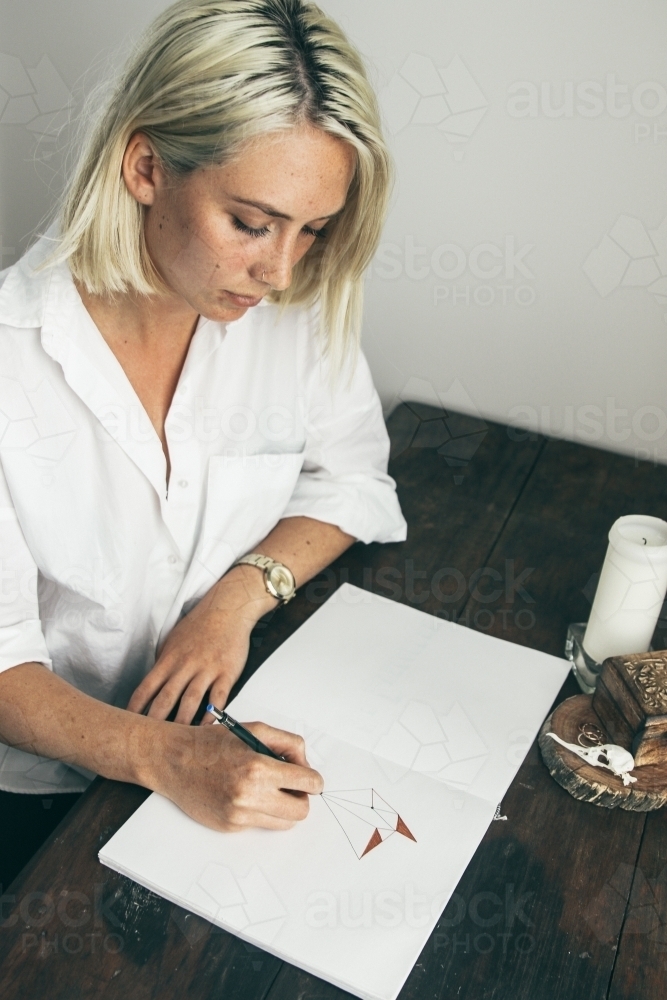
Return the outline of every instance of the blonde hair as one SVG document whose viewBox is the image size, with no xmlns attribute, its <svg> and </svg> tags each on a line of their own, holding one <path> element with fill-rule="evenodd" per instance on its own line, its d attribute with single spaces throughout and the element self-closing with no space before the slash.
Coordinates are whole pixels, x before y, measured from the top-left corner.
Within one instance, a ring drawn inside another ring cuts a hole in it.
<svg viewBox="0 0 667 1000">
<path fill-rule="evenodd" d="M 146 209 L 127 190 L 120 168 L 130 137 L 139 130 L 149 138 L 166 173 L 177 179 L 200 167 L 227 162 L 247 140 L 305 122 L 350 144 L 356 150 L 356 168 L 343 213 L 327 227 L 327 234 L 294 266 L 291 287 L 269 297 L 283 306 L 320 303 L 320 324 L 326 347 L 341 363 L 349 347 L 358 344 L 362 317 L 364 273 L 377 248 L 387 208 L 392 166 L 382 134 L 377 101 L 360 56 L 337 25 L 309 0 L 178 0 L 153 21 L 131 55 L 95 125 L 90 129 L 78 161 L 57 210 L 60 233 L 57 249 L 42 266 L 67 259 L 72 274 L 92 294 L 111 295 L 131 291 L 147 295 L 165 292 L 166 287 L 152 263 L 145 243 L 143 222 Z"/>
</svg>

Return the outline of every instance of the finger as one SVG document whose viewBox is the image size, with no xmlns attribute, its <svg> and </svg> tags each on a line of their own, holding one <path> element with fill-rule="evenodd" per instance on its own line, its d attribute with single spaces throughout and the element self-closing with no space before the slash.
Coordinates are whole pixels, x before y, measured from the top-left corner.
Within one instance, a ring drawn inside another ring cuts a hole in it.
<svg viewBox="0 0 667 1000">
<path fill-rule="evenodd" d="M 281 790 L 304 792 L 310 795 L 320 795 L 324 788 L 324 781 L 322 775 L 316 770 L 306 766 L 277 762 L 283 770 L 284 775 L 281 779 Z"/>
<path fill-rule="evenodd" d="M 169 677 L 153 699 L 147 714 L 151 718 L 162 720 L 166 719 L 178 701 L 186 686 L 190 679 L 189 675 L 183 672 L 181 672 Z"/>
<path fill-rule="evenodd" d="M 137 687 L 131 696 L 127 706 L 127 710 L 139 713 L 143 712 L 148 704 L 163 685 L 167 676 L 168 667 L 166 665 L 158 664 L 147 674 Z"/>
<path fill-rule="evenodd" d="M 208 695 L 208 702 L 212 704 L 217 708 L 222 709 L 226 705 L 231 687 L 228 681 L 219 677 L 214 683 L 211 688 Z M 212 713 L 205 712 L 199 726 L 205 726 L 215 724 L 216 720 Z"/>
<path fill-rule="evenodd" d="M 209 701 L 219 709 L 223 709 L 227 702 L 232 685 L 229 676 L 225 674 L 216 677 L 209 694 Z"/>
<path fill-rule="evenodd" d="M 243 800 L 234 802 L 232 821 L 237 822 L 241 821 L 238 817 L 245 817 L 249 814 L 261 814 L 292 823 L 304 820 L 308 815 L 310 807 L 310 796 L 303 791 L 291 792 L 270 784 L 275 778 L 275 771 L 272 775 L 272 769 L 262 764 L 262 769 L 266 768 L 261 781 L 253 788 L 246 789 Z"/>
<path fill-rule="evenodd" d="M 201 703 L 202 700 L 211 683 L 211 679 L 208 673 L 199 674 L 192 678 L 181 696 L 178 710 L 174 722 L 189 725 Z M 206 712 L 210 717 L 214 722 L 213 716 Z"/>
<path fill-rule="evenodd" d="M 143 712 L 151 700 L 153 695 L 152 690 L 154 684 L 147 684 L 145 679 L 133 692 L 126 706 L 126 710 L 140 714 Z"/>
<path fill-rule="evenodd" d="M 310 795 L 318 795 L 323 791 L 324 783 L 322 776 L 315 770 L 309 767 L 288 762 L 277 761 L 271 758 L 263 757 L 264 761 L 272 767 L 274 774 L 266 775 L 272 786 L 282 792 L 301 792 Z M 263 793 L 268 795 L 268 789 Z"/>
<path fill-rule="evenodd" d="M 305 742 L 300 735 L 272 727 L 264 723 L 259 722 L 243 723 L 254 735 L 280 756 L 284 757 L 291 763 L 307 767 L 309 766 L 305 753 Z"/>
<path fill-rule="evenodd" d="M 280 815 L 290 820 L 299 822 L 304 820 L 308 816 L 310 808 L 310 796 L 306 793 L 302 791 L 295 791 L 283 789 L 279 790 L 280 800 Z"/>
</svg>

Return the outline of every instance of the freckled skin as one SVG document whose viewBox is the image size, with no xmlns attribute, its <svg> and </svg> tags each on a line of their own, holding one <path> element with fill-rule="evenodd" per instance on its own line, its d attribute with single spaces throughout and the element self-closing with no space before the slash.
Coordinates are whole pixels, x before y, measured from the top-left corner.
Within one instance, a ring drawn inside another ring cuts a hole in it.
<svg viewBox="0 0 667 1000">
<path fill-rule="evenodd" d="M 229 300 L 228 292 L 260 299 L 271 290 L 289 287 L 292 268 L 317 239 L 305 232 L 303 227 L 323 228 L 328 218 L 343 206 L 354 169 L 354 152 L 347 144 L 307 125 L 249 143 L 240 156 L 223 167 L 200 168 L 175 184 L 170 182 L 153 158 L 147 140 L 138 132 L 129 143 L 122 171 L 127 186 L 137 199 L 148 206 L 145 228 L 147 246 L 158 271 L 180 300 L 179 307 L 221 322 L 238 319 L 247 309 Z M 232 195 L 274 207 L 292 219 L 274 218 L 255 208 L 233 202 Z M 269 228 L 269 234 L 256 238 L 234 228 L 235 216 L 252 229 Z"/>
<path fill-rule="evenodd" d="M 320 230 L 344 205 L 354 171 L 356 153 L 348 144 L 306 124 L 248 142 L 228 164 L 197 169 L 176 182 L 160 167 L 150 141 L 141 131 L 134 134 L 128 142 L 122 165 L 123 180 L 132 196 L 146 207 L 144 229 L 149 255 L 170 291 L 163 295 L 142 296 L 132 293 L 112 299 L 91 295 L 76 281 L 82 301 L 126 373 L 160 437 L 169 464 L 164 423 L 199 315 L 221 323 L 236 320 L 273 289 L 286 289 L 291 283 L 292 269 L 317 239 L 305 229 Z M 236 199 L 267 205 L 290 218 L 275 217 Z M 254 236 L 238 229 L 238 222 L 263 234 Z M 233 295 L 249 297 L 244 301 L 234 300 Z"/>
</svg>

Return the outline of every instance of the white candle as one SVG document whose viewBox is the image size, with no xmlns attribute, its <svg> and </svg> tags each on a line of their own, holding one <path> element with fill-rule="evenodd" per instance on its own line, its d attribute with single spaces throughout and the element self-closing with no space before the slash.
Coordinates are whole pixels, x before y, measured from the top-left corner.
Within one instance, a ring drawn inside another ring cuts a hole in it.
<svg viewBox="0 0 667 1000">
<path fill-rule="evenodd" d="M 609 656 L 646 652 L 649 647 L 667 589 L 667 523 L 659 518 L 641 515 L 630 515 L 617 519 L 609 533 L 609 544 L 583 642 L 586 653 L 600 664 Z"/>
</svg>

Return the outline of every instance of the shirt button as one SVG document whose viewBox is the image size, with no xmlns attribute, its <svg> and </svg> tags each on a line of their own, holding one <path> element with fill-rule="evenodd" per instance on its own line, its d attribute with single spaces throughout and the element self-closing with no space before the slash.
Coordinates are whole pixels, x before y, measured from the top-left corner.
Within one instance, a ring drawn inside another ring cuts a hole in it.
<svg viewBox="0 0 667 1000">
<path fill-rule="evenodd" d="M 179 480 L 179 486 L 182 488 L 187 488 L 189 484 L 187 480 L 186 479 L 183 479 Z"/>
<path fill-rule="evenodd" d="M 177 557 L 173 554 L 168 556 L 168 562 L 173 565 L 177 562 Z"/>
</svg>

